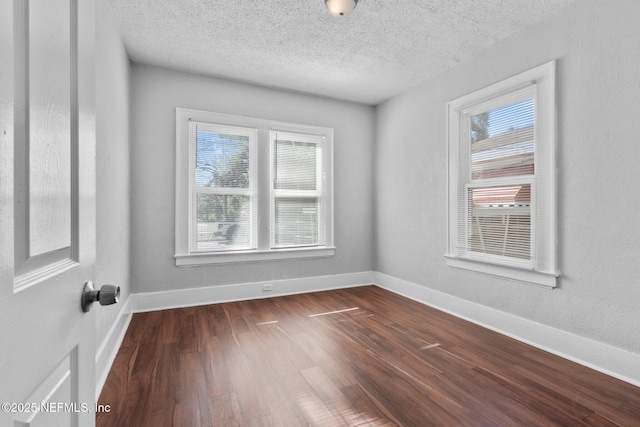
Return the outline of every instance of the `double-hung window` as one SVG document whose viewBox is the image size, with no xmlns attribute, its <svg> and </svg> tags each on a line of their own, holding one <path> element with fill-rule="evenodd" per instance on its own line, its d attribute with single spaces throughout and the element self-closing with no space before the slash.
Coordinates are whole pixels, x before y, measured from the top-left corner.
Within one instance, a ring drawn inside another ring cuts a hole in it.
<svg viewBox="0 0 640 427">
<path fill-rule="evenodd" d="M 301 258 L 329 256 L 333 254 L 332 158 L 333 129 L 327 128 L 277 122 L 266 120 L 183 109 L 176 110 L 176 264 L 180 266 L 290 258 Z"/>
<path fill-rule="evenodd" d="M 311 247 L 324 244 L 325 211 L 324 206 L 326 198 L 323 181 L 324 172 L 323 163 L 324 137 L 319 136 L 271 131 L 272 165 L 271 214 L 272 226 L 271 241 L 272 248 L 303 247 Z"/>
<path fill-rule="evenodd" d="M 555 168 L 555 110 L 554 63 L 551 62 L 448 103 L 449 231 L 448 264 L 453 266 L 551 287 L 555 286 L 557 274 L 556 257 Z"/>
<path fill-rule="evenodd" d="M 255 227 L 256 209 L 256 159 L 255 150 L 257 134 L 256 129 L 220 125 L 194 121 L 189 121 L 189 168 L 192 173 L 189 181 L 191 201 L 190 253 L 201 253 L 256 248 L 255 234 L 251 231 Z"/>
</svg>

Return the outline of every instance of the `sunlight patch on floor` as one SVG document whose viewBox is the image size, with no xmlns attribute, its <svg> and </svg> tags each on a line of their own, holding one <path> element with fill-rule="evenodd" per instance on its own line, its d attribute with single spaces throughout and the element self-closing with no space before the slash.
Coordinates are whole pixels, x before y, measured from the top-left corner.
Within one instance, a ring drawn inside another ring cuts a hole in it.
<svg viewBox="0 0 640 427">
<path fill-rule="evenodd" d="M 311 318 L 315 317 L 328 315 L 335 314 L 357 310 L 360 308 L 358 307 L 353 307 L 351 308 L 327 312 L 314 314 L 308 316 Z"/>
</svg>

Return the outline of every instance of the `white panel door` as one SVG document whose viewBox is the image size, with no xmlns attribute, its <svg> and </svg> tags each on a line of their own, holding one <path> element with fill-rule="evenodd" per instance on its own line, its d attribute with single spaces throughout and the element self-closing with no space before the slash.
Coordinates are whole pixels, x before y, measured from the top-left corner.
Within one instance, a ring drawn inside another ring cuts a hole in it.
<svg viewBox="0 0 640 427">
<path fill-rule="evenodd" d="M 1 0 L 0 5 L 0 384 L 0 426 L 92 426 L 95 422 L 94 310 L 84 315 L 80 304 L 83 285 L 94 278 L 95 248 L 95 168 L 94 55 L 95 21 L 93 0 Z"/>
</svg>

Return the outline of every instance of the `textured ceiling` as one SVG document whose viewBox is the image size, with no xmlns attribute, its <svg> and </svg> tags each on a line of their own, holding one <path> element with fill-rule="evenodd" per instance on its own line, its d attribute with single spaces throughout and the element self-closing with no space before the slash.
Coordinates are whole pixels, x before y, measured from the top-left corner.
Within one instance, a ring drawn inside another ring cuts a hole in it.
<svg viewBox="0 0 640 427">
<path fill-rule="evenodd" d="M 564 8 L 575 0 L 361 0 L 351 16 L 335 19 L 327 11 L 322 0 L 106 0 L 112 7 L 130 56 L 134 61 L 257 84 L 371 104 L 376 104 L 469 58 L 484 48 Z"/>
</svg>

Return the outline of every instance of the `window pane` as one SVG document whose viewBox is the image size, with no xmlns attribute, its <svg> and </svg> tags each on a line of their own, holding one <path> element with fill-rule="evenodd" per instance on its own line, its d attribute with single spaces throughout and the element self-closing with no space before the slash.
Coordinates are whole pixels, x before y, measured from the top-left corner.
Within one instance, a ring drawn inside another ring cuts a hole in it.
<svg viewBox="0 0 640 427">
<path fill-rule="evenodd" d="M 235 135 L 199 130 L 196 133 L 196 186 L 201 187 L 230 188 L 249 188 L 249 136 Z"/>
<path fill-rule="evenodd" d="M 318 198 L 286 198 L 286 199 L 275 199 L 275 246 L 287 246 L 318 245 Z"/>
<path fill-rule="evenodd" d="M 469 249 L 475 252 L 525 259 L 531 259 L 531 217 L 530 213 L 531 195 L 531 184 L 514 186 L 479 188 L 470 189 L 471 207 L 469 218 Z"/>
<path fill-rule="evenodd" d="M 197 220 L 196 247 L 197 251 L 208 250 L 224 250 L 238 248 L 246 248 L 250 246 L 249 232 L 250 228 L 250 197 L 241 195 L 225 195 L 197 194 Z"/>
<path fill-rule="evenodd" d="M 317 148 L 315 143 L 277 140 L 275 144 L 275 154 L 274 158 L 275 166 L 274 189 L 301 190 L 316 190 L 317 182 Z"/>
<path fill-rule="evenodd" d="M 530 98 L 517 103 L 477 114 L 470 117 L 471 155 L 471 167 L 472 179 L 489 178 L 508 176 L 529 175 L 534 174 L 534 99 Z"/>
</svg>

